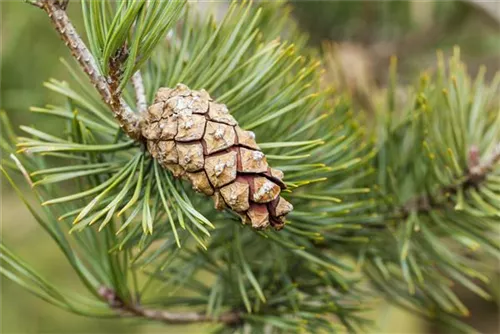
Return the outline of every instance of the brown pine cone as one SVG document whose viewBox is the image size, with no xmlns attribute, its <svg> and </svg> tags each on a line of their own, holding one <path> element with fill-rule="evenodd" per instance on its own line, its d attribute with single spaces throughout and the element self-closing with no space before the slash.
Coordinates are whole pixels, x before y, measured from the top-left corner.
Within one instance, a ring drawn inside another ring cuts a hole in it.
<svg viewBox="0 0 500 334">
<path fill-rule="evenodd" d="M 285 217 L 294 207 L 279 195 L 281 190 L 285 188 L 282 172 L 269 167 L 265 156 L 257 145 L 254 133 L 242 130 L 225 105 L 213 101 L 205 90 L 195 91 L 180 83 L 175 89 L 161 88 L 157 92 L 154 103 L 150 106 L 142 126 L 142 135 L 147 141 L 148 152 L 165 168 L 169 169 L 175 177 L 181 177 L 190 181 L 195 190 L 213 198 L 216 208 L 220 210 L 228 208 L 237 213 L 242 219 L 243 223 L 251 223 L 254 228 L 263 229 L 270 225 L 277 229 L 282 229 Z"/>
</svg>

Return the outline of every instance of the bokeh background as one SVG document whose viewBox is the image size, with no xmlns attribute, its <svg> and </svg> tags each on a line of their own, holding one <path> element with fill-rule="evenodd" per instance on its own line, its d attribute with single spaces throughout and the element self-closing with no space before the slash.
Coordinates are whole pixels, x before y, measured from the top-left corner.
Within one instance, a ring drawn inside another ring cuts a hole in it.
<svg viewBox="0 0 500 334">
<path fill-rule="evenodd" d="M 401 83 L 411 83 L 420 71 L 434 68 L 436 48 L 448 55 L 454 45 L 460 45 L 462 56 L 473 75 L 481 64 L 486 64 L 490 78 L 500 67 L 500 1 L 487 1 L 311 1 L 289 2 L 300 29 L 309 34 L 311 45 L 321 49 L 326 63 L 325 84 L 334 83 L 351 92 L 360 109 L 369 114 L 371 109 L 370 95 L 385 85 L 390 55 L 397 55 Z M 36 123 L 40 127 L 56 128 L 58 124 L 38 118 L 29 112 L 29 107 L 56 103 L 57 97 L 43 87 L 43 82 L 52 77 L 65 80 L 68 76 L 59 60 L 61 56 L 69 60 L 70 55 L 55 33 L 43 12 L 20 1 L 2 1 L 0 3 L 1 18 L 0 69 L 0 108 L 6 111 L 15 125 Z M 206 333 L 207 326 L 170 327 L 154 324 L 143 325 L 129 321 L 108 321 L 89 319 L 66 313 L 37 299 L 9 281 L 2 279 L 0 289 L 0 333 Z M 51 281 L 68 289 L 78 289 L 74 275 L 48 237 L 43 233 L 7 185 L 1 184 L 1 236 L 5 242 Z M 378 326 L 377 333 L 449 333 L 447 329 L 438 327 L 381 301 L 372 315 Z M 493 301 L 484 301 L 466 292 L 459 292 L 472 312 L 467 321 L 481 333 L 493 334 L 500 333 L 498 300 L 500 283 L 497 265 L 492 267 L 497 267 L 497 272 L 486 273 L 493 279 Z M 227 4 L 223 2 L 199 2 L 194 5 L 204 12 L 213 8 L 221 17 Z M 71 3 L 70 11 L 78 28 L 82 28 L 77 14 L 79 5 Z"/>
</svg>

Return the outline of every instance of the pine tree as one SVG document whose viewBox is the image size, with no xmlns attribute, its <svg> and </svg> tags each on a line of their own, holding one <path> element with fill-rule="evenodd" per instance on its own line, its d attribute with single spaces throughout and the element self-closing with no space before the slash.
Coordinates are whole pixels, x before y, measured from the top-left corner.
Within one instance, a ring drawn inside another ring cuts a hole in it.
<svg viewBox="0 0 500 334">
<path fill-rule="evenodd" d="M 69 0 L 29 0 L 45 12 L 77 62 L 63 62 L 73 79 L 71 83 L 52 79 L 44 85 L 65 98 L 66 104 L 31 109 L 47 118 L 64 120 L 65 128 L 48 134 L 34 127 L 21 126 L 24 136 L 17 136 L 2 112 L 2 172 L 45 232 L 49 234 L 79 278 L 87 293 L 63 291 L 46 280 L 1 242 L 0 273 L 46 301 L 73 313 L 93 317 L 135 318 L 172 324 L 210 322 L 218 333 L 356 332 L 373 326 L 365 313 L 377 296 L 464 332 L 473 331 L 457 319 L 469 313 L 451 287 L 457 283 L 488 299 L 481 259 L 499 257 L 498 226 L 500 211 L 500 105 L 498 97 L 499 75 L 487 84 L 483 68 L 475 79 L 470 77 L 457 51 L 447 64 L 440 54 L 437 73 L 425 73 L 408 89 L 397 83 L 395 59 L 390 70 L 391 81 L 384 98 L 374 92 L 373 103 L 377 108 L 377 120 L 373 132 L 357 122 L 349 95 L 320 85 L 320 64 L 314 51 L 306 48 L 306 39 L 287 18 L 289 9 L 281 3 L 233 3 L 220 24 L 212 16 L 197 14 L 183 1 L 83 1 L 81 10 L 86 31 L 77 33 L 66 12 Z M 36 206 L 14 180 L 19 173 L 30 186 Z M 286 25 L 289 43 L 279 40 Z"/>
</svg>

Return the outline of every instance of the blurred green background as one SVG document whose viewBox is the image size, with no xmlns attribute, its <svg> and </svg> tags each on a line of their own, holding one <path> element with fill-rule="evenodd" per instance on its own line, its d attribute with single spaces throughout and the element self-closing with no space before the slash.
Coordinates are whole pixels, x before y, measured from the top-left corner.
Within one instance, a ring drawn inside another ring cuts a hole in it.
<svg viewBox="0 0 500 334">
<path fill-rule="evenodd" d="M 335 47 L 326 47 L 324 53 L 335 52 L 345 70 L 347 88 L 354 92 L 384 87 L 389 57 L 393 54 L 398 55 L 400 72 L 403 82 L 411 82 L 418 71 L 434 67 L 435 51 L 438 47 L 448 54 L 453 45 L 460 45 L 464 59 L 473 74 L 481 63 L 487 65 L 489 76 L 500 68 L 500 4 L 496 2 L 452 1 L 366 1 L 302 1 L 292 3 L 294 16 L 299 23 L 299 27 L 310 34 L 312 45 L 320 47 L 327 41 L 336 42 Z M 15 125 L 37 123 L 38 126 L 56 128 L 58 123 L 38 118 L 29 113 L 29 107 L 56 103 L 57 97 L 41 86 L 50 77 L 61 79 L 69 78 L 58 58 L 70 58 L 69 53 L 54 31 L 43 12 L 20 1 L 1 1 L 1 42 L 0 47 L 1 71 L 0 108 L 6 111 Z M 133 321 L 95 320 L 69 314 L 39 300 L 4 278 L 1 283 L 1 301 L 0 333 L 206 333 L 208 326 L 166 327 L 159 324 L 139 324 Z M 49 238 L 43 233 L 7 185 L 1 185 L 1 236 L 5 242 L 51 281 L 68 289 L 78 289 L 75 277 Z M 437 328 L 432 324 L 416 318 L 381 301 L 373 315 L 378 324 L 377 333 L 447 333 L 446 328 Z M 462 296 L 472 311 L 468 322 L 483 333 L 500 333 L 497 302 L 485 302 L 464 292 Z M 78 28 L 82 28 L 77 14 L 79 6 L 71 4 L 70 11 Z M 224 11 L 225 2 L 217 2 L 218 11 Z M 193 5 L 206 9 L 207 3 Z M 327 75 L 326 80 L 335 80 Z"/>
</svg>

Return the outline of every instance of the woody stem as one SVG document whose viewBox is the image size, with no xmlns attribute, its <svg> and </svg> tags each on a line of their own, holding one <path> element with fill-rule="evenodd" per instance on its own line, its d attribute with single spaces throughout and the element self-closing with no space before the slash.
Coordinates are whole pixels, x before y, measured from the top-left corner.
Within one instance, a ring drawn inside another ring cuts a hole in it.
<svg viewBox="0 0 500 334">
<path fill-rule="evenodd" d="M 116 83 L 117 78 L 105 77 L 101 72 L 95 59 L 75 29 L 65 10 L 66 2 L 61 2 L 54 0 L 39 0 L 37 1 L 27 1 L 31 4 L 44 10 L 47 14 L 58 33 L 70 50 L 73 56 L 101 96 L 104 102 L 109 106 L 122 129 L 132 138 L 137 140 L 141 138 L 140 125 L 140 118 L 138 114 L 133 112 L 124 100 L 120 92 Z"/>
</svg>

